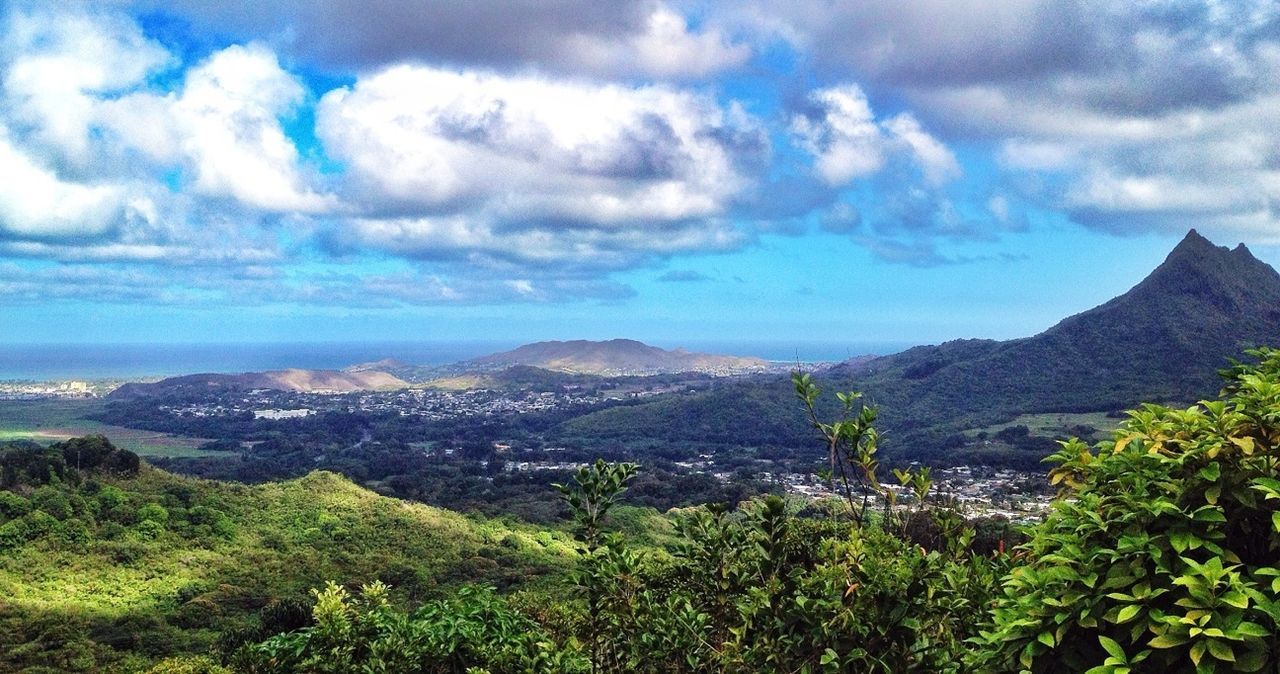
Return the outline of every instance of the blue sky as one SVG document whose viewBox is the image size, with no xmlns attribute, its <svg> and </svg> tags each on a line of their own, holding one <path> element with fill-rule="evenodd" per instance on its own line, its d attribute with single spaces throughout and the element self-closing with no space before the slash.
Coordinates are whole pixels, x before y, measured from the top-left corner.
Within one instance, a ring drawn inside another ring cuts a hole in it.
<svg viewBox="0 0 1280 674">
<path fill-rule="evenodd" d="M 1273 266 L 1280 261 L 1280 18 L 1273 3 L 1115 3 L 997 2 L 982 10 L 936 1 L 550 2 L 473 3 L 391 0 L 378 3 L 114 0 L 88 4 L 7 2 L 0 37 L 0 342 L 498 340 L 634 337 L 662 345 L 756 343 L 858 345 L 1027 336 L 1124 291 L 1150 271 L 1192 226 L 1223 246 L 1242 241 Z"/>
</svg>

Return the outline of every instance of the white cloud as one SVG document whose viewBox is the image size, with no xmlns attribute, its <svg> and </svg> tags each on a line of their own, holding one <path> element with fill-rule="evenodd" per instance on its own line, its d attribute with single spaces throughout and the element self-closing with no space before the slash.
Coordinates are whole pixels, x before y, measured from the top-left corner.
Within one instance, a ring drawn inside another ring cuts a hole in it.
<svg viewBox="0 0 1280 674">
<path fill-rule="evenodd" d="M 181 137 L 181 148 L 195 170 L 197 190 L 207 194 L 232 196 L 244 204 L 265 210 L 311 213 L 331 210 L 336 204 L 334 197 L 319 194 L 308 187 L 299 167 L 298 151 L 281 126 L 279 118 L 301 102 L 306 92 L 296 78 L 283 70 L 272 52 L 259 45 L 226 47 L 189 72 L 181 95 L 173 100 L 171 111 Z"/>
<path fill-rule="evenodd" d="M 506 250 L 512 258 L 583 260 L 599 254 L 605 266 L 646 254 L 695 248 L 702 242 L 721 247 L 729 237 L 716 221 L 753 181 L 743 164 L 760 160 L 768 146 L 756 122 L 736 108 L 723 109 L 710 99 L 661 86 L 630 87 L 458 71 L 421 66 L 397 66 L 361 78 L 354 86 L 326 93 L 317 109 L 317 132 L 327 152 L 345 165 L 355 188 L 351 200 L 366 215 L 352 222 L 353 238 L 382 249 L 415 251 Z"/>
<path fill-rule="evenodd" d="M 924 130 L 916 119 L 909 113 L 902 113 L 884 122 L 883 126 L 891 138 L 906 145 L 916 162 L 920 167 L 927 182 L 936 186 L 960 176 L 961 168 L 953 153 L 943 144 Z"/>
<path fill-rule="evenodd" d="M 750 0 L 713 9 L 713 21 L 753 33 L 758 43 L 780 38 L 798 50 L 828 79 L 852 78 L 909 106 L 914 116 L 950 141 L 992 147 L 1008 184 L 1023 186 L 1012 198 L 1049 210 L 1057 210 L 1090 227 L 1119 232 L 1147 230 L 1182 231 L 1193 225 L 1212 235 L 1261 243 L 1280 230 L 1276 177 L 1280 163 L 1280 6 L 1265 0 L 1235 2 L 1065 3 L 1048 0 L 1019 0 L 976 7 L 939 0 L 916 3 L 875 0 L 835 4 L 819 0 Z M 864 168 L 832 151 L 817 160 L 832 178 L 855 177 Z M 876 153 L 832 145 L 873 165 Z M 947 174 L 945 162 L 934 163 L 936 180 Z M 921 157 L 926 178 L 930 163 Z"/>
<path fill-rule="evenodd" d="M 12 144 L 6 129 L 0 125 L 0 230 L 1 238 L 17 236 L 37 239 L 100 236 L 116 224 L 122 208 L 120 188 L 112 185 L 84 185 L 60 180 L 54 171 L 37 164 Z"/>
<path fill-rule="evenodd" d="M 834 186 L 845 185 L 856 179 L 876 174 L 883 169 L 890 157 L 896 155 L 909 157 L 930 185 L 937 186 L 956 178 L 961 174 L 959 163 L 947 147 L 927 132 L 910 113 L 903 113 L 883 121 L 877 121 L 866 96 L 857 84 L 846 84 L 817 90 L 809 95 L 809 104 L 814 108 L 806 114 L 796 114 L 791 121 L 791 130 L 799 145 L 814 157 L 814 169 L 823 180 Z"/>
<path fill-rule="evenodd" d="M 884 164 L 884 139 L 865 95 L 856 84 L 817 90 L 810 95 L 810 102 L 819 108 L 818 116 L 797 115 L 792 119 L 791 129 L 804 149 L 815 157 L 815 171 L 830 185 L 841 185 L 880 170 Z"/>
<path fill-rule="evenodd" d="M 750 47 L 742 43 L 733 43 L 721 32 L 713 29 L 699 33 L 691 32 L 685 17 L 664 5 L 656 5 L 648 16 L 643 32 L 622 36 L 594 33 L 577 33 L 566 41 L 565 56 L 576 63 L 578 69 L 589 72 L 650 75 L 663 78 L 702 77 L 744 64 L 751 55 Z"/>
<path fill-rule="evenodd" d="M 11 125 L 52 158 L 81 169 L 93 162 L 92 133 L 98 102 L 103 98 L 137 86 L 156 70 L 172 63 L 170 55 L 159 45 L 145 38 L 135 23 L 117 17 L 44 11 L 24 12 L 14 10 L 8 15 L 3 43 L 3 108 Z"/>
</svg>

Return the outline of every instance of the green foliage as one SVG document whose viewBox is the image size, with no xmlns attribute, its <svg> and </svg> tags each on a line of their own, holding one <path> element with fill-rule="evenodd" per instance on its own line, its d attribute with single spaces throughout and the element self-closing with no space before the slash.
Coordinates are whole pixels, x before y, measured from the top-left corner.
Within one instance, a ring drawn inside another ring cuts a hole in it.
<svg viewBox="0 0 1280 674">
<path fill-rule="evenodd" d="M 29 500 L 19 495 L 9 491 L 0 491 L 0 521 L 12 519 L 20 517 L 30 511 L 31 505 Z"/>
<path fill-rule="evenodd" d="M 384 672 L 459 673 L 480 670 L 495 674 L 521 672 L 571 673 L 585 670 L 585 662 L 578 654 L 558 648 L 537 624 L 515 612 L 488 587 L 463 587 L 452 598 L 431 602 L 408 614 L 393 607 L 388 598 L 388 588 L 377 581 L 363 587 L 355 598 L 342 587 L 330 582 L 324 590 L 315 590 L 314 625 L 240 648 L 230 659 L 237 672 L 305 672 L 343 674 L 347 672 Z"/>
<path fill-rule="evenodd" d="M 871 525 L 797 516 L 780 497 L 770 496 L 732 512 L 714 505 L 691 509 L 677 518 L 677 541 L 668 556 L 633 547 L 617 534 L 603 533 L 590 509 L 617 500 L 631 469 L 599 463 L 579 473 L 575 486 L 560 488 L 578 521 L 584 546 L 579 566 L 572 576 L 582 602 L 579 629 L 595 672 L 703 672 L 794 671 L 927 672 L 958 671 L 965 640 L 974 635 L 1007 561 L 971 555 L 964 548 L 972 532 L 948 531 L 946 550 L 928 551 Z M 845 448 L 852 449 L 854 468 L 874 474 L 866 439 L 873 441 L 872 414 L 859 414 L 850 431 L 815 421 L 829 448 L 842 445 L 837 459 L 849 461 Z M 923 499 L 928 489 L 928 474 L 904 475 Z M 810 409 L 818 393 L 797 377 L 797 391 Z M 854 396 L 842 401 L 849 412 Z"/>
<path fill-rule="evenodd" d="M 60 489 L 50 486 L 43 486 L 35 490 L 31 497 L 31 503 L 32 507 L 50 515 L 59 520 L 71 517 L 73 511 L 70 499 L 66 493 Z"/>
<path fill-rule="evenodd" d="M 233 646 L 301 628 L 309 624 L 310 604 L 300 610 L 307 620 L 298 622 L 299 597 L 328 578 L 350 578 L 356 583 L 375 581 L 390 569 L 399 569 L 392 598 L 398 603 L 440 596 L 467 581 L 504 587 L 538 583 L 540 578 L 563 567 L 573 554 L 569 534 L 494 520 L 482 522 L 449 512 L 381 497 L 333 474 L 318 473 L 299 480 L 251 487 L 183 478 L 144 466 L 136 476 L 121 475 L 102 466 L 81 471 L 67 467 L 56 481 L 29 466 L 61 465 L 62 451 L 0 444 L 0 458 L 20 454 L 22 469 L 11 474 L 23 480 L 0 492 L 0 629 L 0 671 L 143 671 L 161 657 L 207 653 L 223 634 L 240 636 Z"/>
<path fill-rule="evenodd" d="M 1182 410 L 1149 405 L 1133 412 L 1111 441 L 1100 443 L 1095 452 L 1079 441 L 1064 442 L 1051 478 L 1072 498 L 1060 501 L 1021 552 L 1027 560 L 1006 579 L 992 629 L 983 633 L 971 664 L 982 669 L 1040 672 L 1213 671 L 1271 671 L 1280 665 L 1276 637 L 1280 614 L 1280 351 L 1258 350 L 1259 365 L 1234 367 L 1222 398 Z"/>
<path fill-rule="evenodd" d="M 210 658 L 202 656 L 195 657 L 180 657 L 164 659 L 146 672 L 146 674 L 232 674 L 232 670 L 225 668 Z"/>
<path fill-rule="evenodd" d="M 840 404 L 839 418 L 830 424 L 822 421 L 816 408 L 821 390 L 808 373 L 795 372 L 792 376 L 793 385 L 812 425 L 821 434 L 827 450 L 828 476 L 834 491 L 837 474 L 850 510 L 856 512 L 860 523 L 865 523 L 867 516 L 867 501 L 865 495 L 860 508 L 855 506 L 851 486 L 850 473 L 867 496 L 872 490 L 888 495 L 880 485 L 876 473 L 878 462 L 875 458 L 878 448 L 878 434 L 873 425 L 877 415 L 876 407 L 860 406 L 861 392 L 838 392 L 836 396 Z"/>
</svg>

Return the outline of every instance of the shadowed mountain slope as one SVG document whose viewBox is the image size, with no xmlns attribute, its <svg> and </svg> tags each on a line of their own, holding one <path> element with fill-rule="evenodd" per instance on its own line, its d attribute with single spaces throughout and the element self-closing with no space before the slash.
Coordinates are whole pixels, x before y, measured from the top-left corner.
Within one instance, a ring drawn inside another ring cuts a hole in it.
<svg viewBox="0 0 1280 674">
<path fill-rule="evenodd" d="M 1037 336 L 1006 341 L 959 340 L 935 346 L 921 346 L 891 356 L 837 365 L 821 375 L 824 387 L 866 392 L 867 399 L 880 406 L 886 447 L 919 456 L 937 456 L 946 437 L 959 430 L 1005 421 L 1024 413 L 1117 410 L 1147 401 L 1190 402 L 1214 394 L 1220 386 L 1216 372 L 1252 346 L 1280 344 L 1280 273 L 1255 258 L 1242 244 L 1233 249 L 1216 246 L 1192 230 L 1155 271 L 1128 292 L 1089 311 L 1069 317 Z M 705 394 L 594 413 L 565 424 L 567 435 L 618 439 L 629 429 L 651 429 L 669 441 L 723 440 L 745 445 L 805 443 L 811 439 L 785 378 L 762 378 L 754 381 L 726 383 Z M 744 418 L 774 418 L 767 426 L 741 423 Z"/>
</svg>

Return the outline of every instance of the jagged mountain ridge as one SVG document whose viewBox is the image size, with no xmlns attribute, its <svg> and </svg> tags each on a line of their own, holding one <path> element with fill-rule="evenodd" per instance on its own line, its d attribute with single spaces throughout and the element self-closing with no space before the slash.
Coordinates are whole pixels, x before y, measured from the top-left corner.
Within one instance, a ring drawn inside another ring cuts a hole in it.
<svg viewBox="0 0 1280 674">
<path fill-rule="evenodd" d="M 1006 341 L 958 340 L 934 346 L 922 346 L 882 358 L 840 364 L 819 375 L 825 389 L 864 391 L 866 399 L 879 406 L 885 447 L 923 456 L 940 454 L 944 439 L 960 430 L 1005 421 L 1026 413 L 1119 410 L 1148 401 L 1189 403 L 1214 394 L 1221 385 L 1217 372 L 1252 346 L 1280 345 L 1280 274 L 1256 258 L 1242 245 L 1232 249 L 1216 246 L 1192 230 L 1151 274 L 1126 293 L 1092 309 L 1067 318 L 1036 336 Z M 566 433 L 583 437 L 620 437 L 625 431 L 661 433 L 670 442 L 718 441 L 748 446 L 776 443 L 797 445 L 812 439 L 787 380 L 779 378 L 728 383 L 704 394 L 590 414 L 566 423 Z M 774 419 L 766 434 L 752 419 Z"/>
<path fill-rule="evenodd" d="M 1155 270 L 1131 290 L 1099 306 L 1066 319 L 1034 337 L 1005 341 L 970 340 L 931 347 L 921 347 L 858 366 L 834 368 L 832 374 L 875 384 L 895 374 L 906 382 L 907 405 L 949 404 L 969 412 L 967 401 L 990 403 L 994 397 L 1004 406 L 1026 412 L 1121 408 L 1145 401 L 1191 401 L 1214 393 L 1218 387 L 1217 371 L 1249 347 L 1275 343 L 1280 337 L 1280 274 L 1254 257 L 1243 244 L 1232 250 L 1214 245 L 1193 229 Z"/>
</svg>

